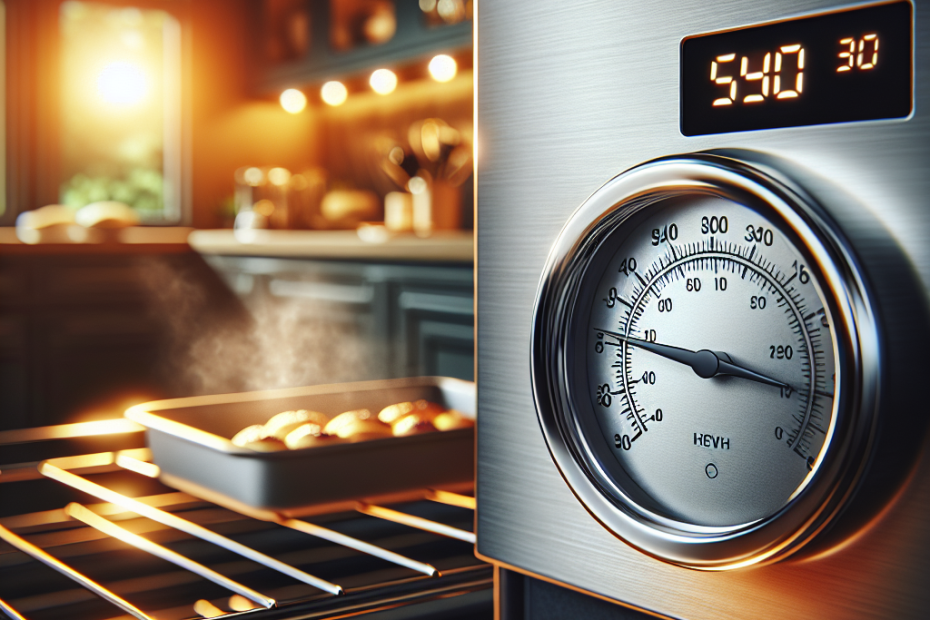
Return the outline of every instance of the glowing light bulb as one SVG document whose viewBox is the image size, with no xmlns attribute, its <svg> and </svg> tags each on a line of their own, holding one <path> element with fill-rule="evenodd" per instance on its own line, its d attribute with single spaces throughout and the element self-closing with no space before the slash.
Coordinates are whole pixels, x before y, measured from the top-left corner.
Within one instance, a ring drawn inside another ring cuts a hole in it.
<svg viewBox="0 0 930 620">
<path fill-rule="evenodd" d="M 251 167 L 244 170 L 243 177 L 247 184 L 254 187 L 262 184 L 264 180 L 264 172 L 259 168 L 255 167 Z"/>
<path fill-rule="evenodd" d="M 347 100 L 348 91 L 345 85 L 338 81 L 328 81 L 321 88 L 321 97 L 325 103 L 331 106 L 339 106 Z"/>
<path fill-rule="evenodd" d="M 145 73 L 138 65 L 132 63 L 119 61 L 121 62 L 112 62 L 104 66 L 97 77 L 96 85 L 98 95 L 106 102 L 114 105 L 129 106 L 140 103 L 148 93 L 148 85 Z"/>
<path fill-rule="evenodd" d="M 394 91 L 398 82 L 396 74 L 387 69 L 378 69 L 372 73 L 369 83 L 373 90 L 380 95 L 386 95 Z"/>
<path fill-rule="evenodd" d="M 429 70 L 431 75 L 436 81 L 443 82 L 447 82 L 454 78 L 457 72 L 457 63 L 452 57 L 443 54 L 433 57 L 429 64 Z"/>
<path fill-rule="evenodd" d="M 269 170 L 267 174 L 268 181 L 273 185 L 280 186 L 286 185 L 290 179 L 291 173 L 287 169 L 280 167 L 276 167 Z"/>
<path fill-rule="evenodd" d="M 296 89 L 288 89 L 283 91 L 280 97 L 280 103 L 284 110 L 292 114 L 297 114 L 305 109 L 307 102 L 306 96 L 300 91 Z"/>
</svg>

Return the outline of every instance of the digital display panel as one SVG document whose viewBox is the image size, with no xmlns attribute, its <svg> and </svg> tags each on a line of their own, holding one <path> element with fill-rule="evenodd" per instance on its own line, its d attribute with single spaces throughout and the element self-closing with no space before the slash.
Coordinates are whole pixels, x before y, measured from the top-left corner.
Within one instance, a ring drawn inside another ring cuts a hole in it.
<svg viewBox="0 0 930 620">
<path fill-rule="evenodd" d="M 907 117 L 912 107 L 912 5 L 908 2 L 895 2 L 816 15 L 729 31 L 689 37 L 681 43 L 680 110 L 681 132 L 687 136 L 820 124 Z"/>
</svg>

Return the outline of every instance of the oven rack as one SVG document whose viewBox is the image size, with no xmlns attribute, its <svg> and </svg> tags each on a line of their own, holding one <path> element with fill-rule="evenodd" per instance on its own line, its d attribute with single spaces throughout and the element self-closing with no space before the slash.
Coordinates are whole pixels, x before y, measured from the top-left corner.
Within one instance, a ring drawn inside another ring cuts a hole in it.
<svg viewBox="0 0 930 620">
<path fill-rule="evenodd" d="M 14 483 L 57 483 L 76 495 L 94 501 L 70 501 L 61 508 L 0 517 L 0 538 L 11 550 L 0 548 L 0 570 L 35 561 L 58 572 L 81 587 L 49 594 L 0 599 L 0 612 L 12 618 L 55 617 L 54 610 L 97 597 L 109 603 L 117 614 L 110 616 L 97 610 L 93 616 L 166 620 L 221 617 L 339 617 L 434 600 L 446 601 L 479 593 L 485 596 L 492 584 L 491 569 L 473 557 L 474 532 L 469 531 L 476 502 L 467 489 L 425 489 L 388 498 L 367 498 L 317 508 L 311 517 L 293 518 L 272 512 L 225 505 L 172 490 L 132 497 L 94 479 L 117 475 L 157 482 L 160 471 L 147 448 L 125 448 L 106 452 L 61 456 L 0 467 L 0 491 Z M 182 570 L 152 573 L 142 578 L 115 581 L 109 587 L 84 573 L 69 557 L 84 565 L 96 554 L 110 554 L 129 548 L 137 559 L 144 553 Z M 104 435 L 122 435 L 122 439 L 143 432 L 136 424 L 121 419 L 97 423 L 0 432 L 0 446 Z M 318 542 L 304 551 L 268 553 L 246 544 L 234 533 L 252 530 L 295 534 Z M 317 576 L 313 566 L 358 560 L 361 556 L 395 568 L 368 572 L 385 578 L 372 581 L 351 576 L 345 581 Z M 167 608 L 133 604 L 127 598 L 146 599 L 145 592 L 175 587 L 189 592 L 193 583 L 209 584 L 209 593 Z M 430 540 L 454 541 L 453 558 L 440 557 L 446 565 L 412 557 L 402 547 L 421 548 Z M 192 541 L 219 549 L 226 561 L 217 563 L 210 552 L 184 553 Z M 385 544 L 365 539 L 367 530 L 391 528 Z M 452 510 L 455 515 L 424 515 L 424 504 Z M 357 518 L 371 520 L 361 534 L 345 530 Z M 266 575 L 255 580 L 255 565 Z M 207 562 L 190 556 L 207 556 Z M 470 515 L 463 525 L 462 513 Z"/>
</svg>

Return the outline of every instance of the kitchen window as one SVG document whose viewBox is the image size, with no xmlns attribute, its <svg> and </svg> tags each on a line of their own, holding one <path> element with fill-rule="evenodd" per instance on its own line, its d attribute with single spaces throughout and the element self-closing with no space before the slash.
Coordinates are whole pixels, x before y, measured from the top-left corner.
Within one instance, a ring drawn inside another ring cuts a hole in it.
<svg viewBox="0 0 930 620">
<path fill-rule="evenodd" d="M 189 148 L 188 122 L 190 67 L 190 3 L 173 0 L 0 0 L 5 55 L 2 106 L 5 113 L 4 134 L 0 133 L 5 161 L 5 205 L 0 207 L 0 226 L 13 226 L 19 213 L 51 204 L 66 204 L 75 209 L 94 201 L 117 200 L 133 206 L 144 224 L 183 224 L 188 222 Z"/>
<path fill-rule="evenodd" d="M 163 10 L 68 0 L 60 5 L 59 21 L 60 43 L 60 203 L 76 209 L 96 201 L 113 200 L 131 205 L 145 223 L 178 223 L 181 218 L 181 94 L 181 31 L 179 21 Z"/>
</svg>

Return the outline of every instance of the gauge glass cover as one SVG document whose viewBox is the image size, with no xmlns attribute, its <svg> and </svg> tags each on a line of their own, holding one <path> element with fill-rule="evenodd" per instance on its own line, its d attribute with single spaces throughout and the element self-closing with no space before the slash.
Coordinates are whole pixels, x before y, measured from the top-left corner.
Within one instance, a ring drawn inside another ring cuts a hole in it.
<svg viewBox="0 0 930 620">
<path fill-rule="evenodd" d="M 705 526 L 731 526 L 763 519 L 777 512 L 806 484 L 832 431 L 836 365 L 830 311 L 807 258 L 782 225 L 766 214 L 724 198 L 698 194 L 654 206 L 607 238 L 600 252 L 607 261 L 592 268 L 585 291 L 594 300 L 586 321 L 580 316 L 577 336 L 587 352 L 583 359 L 592 414 L 618 465 L 634 480 L 655 511 L 663 516 Z"/>
<path fill-rule="evenodd" d="M 876 329 L 862 281 L 840 234 L 808 196 L 786 178 L 730 158 L 703 154 L 652 161 L 615 178 L 596 192 L 571 216 L 550 254 L 537 297 L 532 350 L 533 390 L 540 422 L 554 460 L 574 493 L 597 519 L 630 544 L 657 557 L 693 568 L 728 569 L 776 559 L 797 550 L 837 513 L 862 472 L 874 422 L 872 406 L 877 370 L 862 358 L 875 357 Z"/>
</svg>

